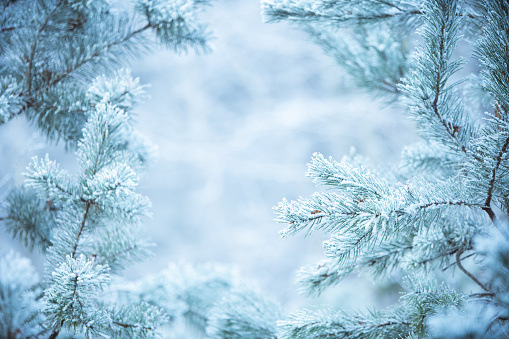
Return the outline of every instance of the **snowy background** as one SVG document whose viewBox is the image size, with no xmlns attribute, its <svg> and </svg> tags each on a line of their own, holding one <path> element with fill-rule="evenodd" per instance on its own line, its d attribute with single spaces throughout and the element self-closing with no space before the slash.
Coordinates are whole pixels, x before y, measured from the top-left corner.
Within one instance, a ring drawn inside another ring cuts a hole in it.
<svg viewBox="0 0 509 339">
<path fill-rule="evenodd" d="M 275 223 L 272 208 L 284 197 L 291 199 L 308 196 L 316 190 L 311 181 L 304 176 L 311 155 L 316 151 L 339 160 L 354 146 L 360 154 L 370 157 L 376 163 L 397 162 L 402 146 L 416 140 L 415 127 L 396 109 L 388 108 L 352 87 L 331 58 L 324 55 L 319 48 L 308 41 L 305 34 L 286 24 L 262 24 L 258 0 L 219 0 L 201 15 L 214 31 L 213 54 L 198 56 L 193 54 L 178 56 L 171 52 L 160 50 L 136 62 L 132 67 L 133 75 L 139 77 L 142 83 L 152 85 L 147 91 L 152 98 L 137 108 L 138 128 L 159 147 L 159 159 L 145 172 L 139 189 L 152 200 L 153 219 L 146 219 L 148 234 L 157 245 L 154 258 L 125 272 L 130 279 L 158 272 L 170 262 L 196 263 L 217 262 L 235 266 L 245 280 L 256 283 L 260 289 L 283 304 L 286 312 L 314 303 L 331 303 L 350 308 L 372 303 L 383 304 L 387 302 L 375 293 L 359 295 L 358 290 L 371 291 L 373 286 L 368 280 L 351 279 L 317 300 L 299 296 L 294 283 L 296 269 L 304 265 L 313 264 L 323 256 L 322 241 L 327 237 L 317 234 L 307 239 L 303 235 L 281 240 L 277 232 L 285 226 Z M 61 145 L 46 147 L 43 141 L 25 121 L 19 119 L 0 127 L 0 179 L 15 172 L 15 182 L 22 183 L 21 173 L 33 154 L 43 155 L 47 152 L 65 168 L 72 170 L 76 166 L 74 154 L 65 153 Z M 0 229 L 1 250 L 13 248 L 31 258 L 41 272 L 44 259 L 39 254 L 30 254 Z M 13 180 L 1 183 L 1 195 L 13 184 Z"/>
</svg>

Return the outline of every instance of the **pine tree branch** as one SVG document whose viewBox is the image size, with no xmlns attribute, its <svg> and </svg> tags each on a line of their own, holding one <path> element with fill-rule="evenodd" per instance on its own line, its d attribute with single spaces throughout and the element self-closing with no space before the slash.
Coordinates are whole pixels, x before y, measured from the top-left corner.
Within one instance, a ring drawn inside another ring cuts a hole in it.
<svg viewBox="0 0 509 339">
<path fill-rule="evenodd" d="M 422 12 L 418 10 L 405 12 L 395 13 L 388 13 L 378 14 L 370 16 L 363 16 L 347 17 L 336 15 L 331 15 L 327 14 L 308 11 L 304 13 L 282 9 L 278 9 L 270 16 L 277 17 L 283 17 L 303 19 L 322 19 L 339 22 L 343 22 L 351 20 L 355 20 L 359 22 L 364 22 L 375 21 L 379 20 L 388 19 L 399 16 L 403 14 L 409 14 L 411 15 L 422 14 Z"/>
<path fill-rule="evenodd" d="M 425 260 L 419 262 L 420 264 L 424 264 L 423 265 L 440 258 L 447 256 L 452 255 L 458 252 L 459 250 L 460 249 L 455 249 L 445 253 L 441 253 L 435 256 L 436 257 L 429 258 Z"/>
<path fill-rule="evenodd" d="M 48 86 L 49 87 L 54 86 L 66 78 L 75 71 L 84 65 L 94 60 L 101 55 L 96 51 L 88 58 L 83 60 L 75 65 L 74 65 L 66 70 L 60 75 L 54 78 Z M 153 26 L 148 22 L 146 25 L 132 32 L 123 38 L 117 41 L 112 42 L 106 46 L 105 50 L 109 50 L 111 48 L 115 46 L 123 43 L 127 41 L 137 35 L 142 33 Z"/>
<path fill-rule="evenodd" d="M 54 330 L 51 334 L 48 339 L 56 339 L 59 334 L 60 331 L 58 330 Z"/>
<path fill-rule="evenodd" d="M 495 166 L 492 171 L 492 177 L 489 183 L 488 188 L 487 197 L 485 202 L 485 206 L 483 208 L 488 214 L 493 222 L 497 221 L 496 220 L 496 216 L 491 208 L 491 203 L 497 172 L 500 166 L 502 159 L 503 155 L 507 152 L 509 145 L 509 137 L 508 137 L 502 147 L 502 148 L 496 158 L 496 162 Z"/>
<path fill-rule="evenodd" d="M 102 265 L 104 264 L 108 264 L 109 261 L 113 258 L 115 258 L 121 255 L 127 254 L 128 253 L 134 251 L 139 248 L 138 244 L 134 244 L 134 245 L 116 252 L 109 255 L 100 257 L 99 261 L 98 259 L 98 264 Z"/>
<path fill-rule="evenodd" d="M 454 262 L 450 264 L 449 265 L 442 269 L 442 271 L 445 271 L 455 265 L 456 265 L 456 262 Z M 472 253 L 462 258 L 460 258 L 460 260 L 464 260 L 471 257 L 476 255 L 476 253 Z M 465 250 L 469 250 L 472 248 L 469 248 Z M 453 254 L 455 253 L 450 253 Z"/>
<path fill-rule="evenodd" d="M 487 335 L 490 330 L 494 324 L 498 321 L 509 321 L 509 318 L 506 316 L 497 316 L 492 319 L 487 327 L 487 328 L 484 334 Z M 506 329 L 505 331 L 506 335 L 508 335 L 509 337 L 509 334 Z"/>
<path fill-rule="evenodd" d="M 489 293 L 493 293 L 483 284 L 474 276 L 464 268 L 461 262 L 461 258 L 460 257 L 463 252 L 463 250 L 459 250 L 456 254 L 456 262 L 459 268 L 469 277 L 484 290 Z"/>
<path fill-rule="evenodd" d="M 7 27 L 0 29 L 0 34 L 3 33 L 11 31 L 22 28 L 22 26 L 10 26 L 12 27 Z"/>
<path fill-rule="evenodd" d="M 313 20 L 318 19 L 339 22 L 344 22 L 354 20 L 360 23 L 364 23 L 381 20 L 389 19 L 405 15 L 409 16 L 424 15 L 428 12 L 421 10 L 406 10 L 392 3 L 385 1 L 378 1 L 378 3 L 383 4 L 398 11 L 397 13 L 385 13 L 360 16 L 362 15 L 355 16 L 329 14 L 315 10 L 308 10 L 298 7 L 294 9 L 290 7 L 273 9 L 268 12 L 273 21 L 279 21 L 284 19 L 295 20 Z M 470 14 L 457 13 L 457 17 L 467 17 L 471 19 L 484 20 L 484 16 L 477 16 Z"/>
<path fill-rule="evenodd" d="M 469 295 L 469 298 L 481 298 L 490 297 L 494 297 L 496 294 L 492 292 L 488 292 L 486 293 L 474 293 Z"/>
<path fill-rule="evenodd" d="M 474 207 L 482 209 L 484 207 L 478 204 L 474 204 L 463 201 L 440 201 L 438 202 L 433 202 L 417 206 L 418 209 L 425 209 L 430 207 L 443 205 L 460 206 Z M 317 211 L 315 215 L 310 216 L 309 218 L 303 219 L 299 222 L 307 222 L 312 221 L 330 216 L 336 216 L 339 214 L 328 215 L 321 211 Z M 351 212 L 342 213 L 339 215 L 348 216 L 352 216 L 357 215 L 365 213 L 361 211 Z M 408 214 L 405 210 L 393 210 L 388 213 L 393 212 L 399 215 Z M 374 217 L 380 217 L 382 214 L 374 214 Z M 290 222 L 291 224 L 295 222 Z"/>
<path fill-rule="evenodd" d="M 482 206 L 478 204 L 474 204 L 463 201 L 443 201 L 439 202 L 433 202 L 418 206 L 419 209 L 425 209 L 434 206 L 446 205 L 459 206 L 476 207 L 480 208 Z M 404 212 L 402 211 L 397 211 L 400 212 Z"/>
<path fill-rule="evenodd" d="M 120 326 L 124 328 L 140 328 L 144 330 L 151 331 L 152 331 L 156 328 L 152 327 L 148 327 L 137 324 L 130 324 L 122 323 L 114 321 L 111 322 L 114 324 Z"/>
<path fill-rule="evenodd" d="M 76 296 L 76 299 L 82 308 L 83 308 L 83 305 L 79 299 L 79 296 L 76 295 L 78 282 L 78 275 L 79 274 L 75 273 L 75 276 L 73 288 L 73 294 L 72 298 L 73 300 Z M 72 309 L 72 304 L 71 307 Z"/>
<path fill-rule="evenodd" d="M 46 27 L 49 20 L 53 15 L 61 4 L 63 0 L 60 0 L 55 6 L 51 12 L 46 17 L 44 22 L 38 30 L 36 36 L 32 45 L 30 56 L 28 61 L 27 80 L 27 92 L 29 98 L 31 96 L 32 78 L 32 74 L 33 62 L 39 38 L 42 33 Z"/>
<path fill-rule="evenodd" d="M 75 274 L 75 278 L 74 278 L 72 299 L 76 299 L 78 302 L 81 308 L 83 308 L 83 304 L 79 298 L 77 294 L 78 280 L 79 276 L 76 272 Z M 62 319 L 59 327 L 54 329 L 49 338 L 50 339 L 55 339 L 59 335 L 60 331 L 63 326 L 65 322 L 64 319 Z M 71 302 L 70 307 L 70 311 L 69 313 L 73 314 L 73 305 Z M 94 327 L 93 326 L 85 325 L 86 327 L 90 329 L 94 329 Z"/>
<path fill-rule="evenodd" d="M 468 155 L 465 145 L 462 145 L 455 135 L 456 134 L 454 130 L 451 130 L 451 128 L 447 122 L 442 116 L 438 108 L 438 103 L 441 92 L 440 87 L 442 80 L 441 70 L 440 67 L 437 71 L 435 90 L 435 96 L 433 101 L 431 105 L 435 114 L 440 122 L 443 126 L 446 132 L 454 142 L 462 151 L 466 155 Z M 439 51 L 439 59 L 438 64 L 442 65 L 444 61 L 444 42 L 445 27 L 446 26 L 442 25 L 440 31 L 439 38 L 440 36 Z M 481 159 L 474 155 L 474 156 L 479 162 Z"/>
<path fill-rule="evenodd" d="M 80 229 L 76 237 L 73 250 L 71 256 L 71 258 L 74 258 L 76 253 L 77 248 L 80 238 L 86 222 L 90 206 L 91 206 L 91 201 L 87 202 L 85 207 L 85 211 L 80 228 Z"/>
</svg>

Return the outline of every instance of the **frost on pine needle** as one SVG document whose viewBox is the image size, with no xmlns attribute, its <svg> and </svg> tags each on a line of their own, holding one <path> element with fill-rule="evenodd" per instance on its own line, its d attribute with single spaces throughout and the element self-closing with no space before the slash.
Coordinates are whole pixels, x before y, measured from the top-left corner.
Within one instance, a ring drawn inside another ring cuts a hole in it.
<svg viewBox="0 0 509 339">
<path fill-rule="evenodd" d="M 107 266 L 97 265 L 82 254 L 75 259 L 70 256 L 51 273 L 52 286 L 45 291 L 43 300 L 45 304 L 44 311 L 48 319 L 49 325 L 53 328 L 59 328 L 63 325 L 80 329 L 83 328 L 85 335 L 95 334 L 100 335 L 108 325 L 110 321 L 108 314 L 103 310 L 97 307 L 97 299 L 105 286 L 109 283 L 110 279 L 109 270 Z"/>
<path fill-rule="evenodd" d="M 38 275 L 27 258 L 23 258 L 12 251 L 3 254 L 0 258 L 0 335 L 3 338 L 21 338 L 38 337 L 45 333 L 45 329 L 42 325 L 45 319 L 41 313 L 42 302 L 41 301 L 42 290 L 39 284 L 40 280 Z"/>
<path fill-rule="evenodd" d="M 211 338 L 230 338 L 234 339 L 249 338 L 260 338 L 273 339 L 277 338 L 277 320 L 281 319 L 282 313 L 280 306 L 263 295 L 250 289 L 238 289 L 222 299 L 211 311 L 212 316 L 209 322 L 207 334 Z"/>
<path fill-rule="evenodd" d="M 210 48 L 207 43 L 210 33 L 205 25 L 201 24 L 196 17 L 198 11 L 201 6 L 210 2 L 202 0 L 175 0 L 171 1 L 157 0 L 137 0 L 135 5 L 138 12 L 146 17 L 148 21 L 155 31 L 157 36 L 162 44 L 164 44 L 178 52 L 186 52 L 188 48 L 192 48 L 196 51 L 208 52 Z"/>
<path fill-rule="evenodd" d="M 17 93 L 19 93 L 21 87 L 17 80 L 13 77 L 9 76 L 0 77 L 0 125 L 7 122 L 16 115 L 16 114 L 22 107 L 23 102 Z"/>
<path fill-rule="evenodd" d="M 151 256 L 153 243 L 144 237 L 143 219 L 150 214 L 150 200 L 137 192 L 139 176 L 155 155 L 155 147 L 134 128 L 133 107 L 146 98 L 145 87 L 137 78 L 133 78 L 127 67 L 135 59 L 152 48 L 155 41 L 147 35 L 154 31 L 160 43 L 173 50 L 184 51 L 190 47 L 201 51 L 207 48 L 209 33 L 195 15 L 207 1 L 137 1 L 137 14 L 126 11 L 106 0 L 37 0 L 33 1 L 0 1 L 0 125 L 19 116 L 25 118 L 50 142 L 62 142 L 67 150 L 77 153 L 77 173 L 69 173 L 48 155 L 33 158 L 23 174 L 26 180 L 24 185 L 12 189 L 3 206 L 0 220 L 10 234 L 30 248 L 39 248 L 46 256 L 45 273 L 33 302 L 38 313 L 31 316 L 32 308 L 22 299 L 20 305 L 0 304 L 0 336 L 9 338 L 30 337 L 124 337 L 139 338 L 156 336 L 169 319 L 163 309 L 139 300 L 121 304 L 118 299 L 107 299 L 106 290 L 112 287 L 111 275 L 115 277 L 124 269 Z M 13 296 L 18 297 L 22 289 L 27 298 L 32 298 L 32 280 L 12 281 Z M 8 264 L 16 264 L 28 274 L 33 270 L 16 257 L 7 256 Z M 18 278 L 14 273 L 0 272 L 0 286 L 6 273 Z M 10 268 L 1 260 L 0 270 Z M 19 313 L 19 307 L 25 308 L 26 313 Z"/>
<path fill-rule="evenodd" d="M 422 140 L 404 148 L 400 166 L 377 171 L 353 158 L 337 162 L 320 154 L 314 154 L 307 174 L 317 184 L 324 186 L 330 191 L 291 201 L 284 199 L 274 209 L 277 221 L 286 225 L 280 234 L 286 237 L 303 231 L 307 234 L 320 231 L 332 234 L 323 244 L 327 259 L 299 270 L 297 279 L 301 292 L 315 296 L 354 273 L 367 274 L 377 281 L 394 275 L 409 275 L 404 285 L 406 290 L 397 306 L 383 311 L 350 312 L 327 309 L 310 309 L 295 313 L 279 324 L 281 338 L 317 338 L 322 337 L 355 338 L 499 337 L 508 333 L 507 282 L 507 217 L 509 209 L 508 170 L 509 139 L 507 69 L 508 30 L 509 4 L 506 0 L 473 3 L 450 0 L 404 1 L 268 1 L 261 1 L 266 21 L 291 21 L 312 34 L 316 43 L 324 48 L 354 79 L 356 84 L 369 90 L 380 86 L 395 85 L 398 103 L 404 104 L 407 115 L 416 121 Z M 463 293 L 432 278 L 439 271 L 458 271 L 470 280 L 476 289 Z M 481 68 L 480 75 L 464 75 L 469 68 L 463 68 L 468 58 L 456 57 L 465 50 L 458 48 L 463 41 L 472 44 Z M 383 77 L 384 63 L 400 67 L 400 78 L 390 82 Z M 478 91 L 477 104 L 465 108 L 464 87 L 476 87 Z M 409 40 L 413 31 L 420 35 L 418 46 L 412 55 Z M 360 41 L 359 37 L 375 36 L 378 29 L 391 38 Z M 391 44 L 406 47 L 409 53 L 389 53 Z M 462 263 L 474 257 L 475 269 Z M 381 63 L 370 55 L 374 50 L 380 58 Z M 481 106 L 490 108 L 488 112 L 477 111 Z"/>
<path fill-rule="evenodd" d="M 87 97 L 90 101 L 91 104 L 95 105 L 101 102 L 108 102 L 111 104 L 116 106 L 125 111 L 129 111 L 137 104 L 143 101 L 147 96 L 145 89 L 148 85 L 140 85 L 139 78 L 132 78 L 131 73 L 129 69 L 121 69 L 112 77 L 108 77 L 104 75 L 98 76 L 92 83 L 87 92 Z"/>
</svg>

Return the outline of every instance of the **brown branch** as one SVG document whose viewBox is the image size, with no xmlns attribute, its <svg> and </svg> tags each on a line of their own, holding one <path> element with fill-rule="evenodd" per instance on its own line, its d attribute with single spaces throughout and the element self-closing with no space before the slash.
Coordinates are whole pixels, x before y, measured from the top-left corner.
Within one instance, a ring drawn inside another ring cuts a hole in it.
<svg viewBox="0 0 509 339">
<path fill-rule="evenodd" d="M 38 30 L 36 36 L 32 45 L 30 56 L 28 61 L 27 80 L 27 93 L 29 97 L 31 95 L 32 79 L 32 75 L 33 61 L 35 54 L 37 48 L 38 40 L 40 36 L 46 27 L 49 20 L 58 8 L 61 5 L 62 1 L 59 1 L 53 9 L 47 16 L 44 22 Z"/>
<path fill-rule="evenodd" d="M 487 292 L 485 293 L 474 293 L 469 295 L 469 298 L 479 298 L 490 297 L 494 297 L 496 294 L 492 292 Z"/>
<path fill-rule="evenodd" d="M 420 264 L 424 264 L 423 265 L 440 258 L 443 257 L 455 254 L 458 250 L 459 249 L 455 249 L 448 252 L 439 254 L 434 257 L 430 258 L 424 260 L 419 262 Z"/>
<path fill-rule="evenodd" d="M 75 256 L 78 244 L 79 241 L 86 222 L 91 203 L 89 200 L 86 204 L 85 208 L 85 212 L 81 223 L 80 229 L 76 237 L 73 250 L 71 256 L 71 258 L 74 258 Z"/>
<path fill-rule="evenodd" d="M 455 263 L 457 262 L 454 262 L 442 269 L 442 271 L 445 271 L 451 267 L 457 264 Z M 462 258 L 459 259 L 462 260 L 463 260 L 476 255 L 476 253 L 472 253 Z M 470 250 L 473 248 L 469 247 L 471 248 L 467 248 L 466 250 Z M 453 254 L 455 253 L 450 253 Z"/>
<path fill-rule="evenodd" d="M 408 322 L 399 322 L 401 323 L 395 322 L 386 322 L 386 323 L 375 325 L 370 327 L 376 327 L 378 328 L 387 326 L 396 325 L 405 325 L 409 326 L 412 324 Z"/>
<path fill-rule="evenodd" d="M 82 309 L 83 307 L 83 303 L 79 300 L 79 296 L 77 295 L 78 275 L 76 272 L 75 275 L 73 287 L 73 293 L 72 298 L 73 300 L 76 296 L 76 299 L 81 307 Z M 64 324 L 64 319 L 62 319 L 60 323 L 60 326 L 52 332 L 49 338 L 50 339 L 55 339 L 58 335 L 60 331 L 60 330 Z M 71 310 L 71 314 L 72 312 L 73 306 L 72 302 L 70 306 Z M 94 327 L 89 327 L 92 328 Z"/>
<path fill-rule="evenodd" d="M 440 37 L 439 54 L 439 68 L 437 72 L 436 82 L 435 89 L 435 96 L 433 101 L 431 105 L 435 114 L 440 122 L 443 126 L 447 133 L 453 140 L 461 149 L 463 153 L 468 154 L 465 146 L 461 144 L 458 140 L 455 135 L 455 130 L 451 131 L 451 129 L 447 122 L 443 118 L 438 109 L 438 103 L 440 95 L 440 86 L 442 78 L 441 73 L 441 65 L 444 60 L 444 40 L 445 28 L 446 27 L 442 26 L 440 32 L 439 39 Z M 474 156 L 478 161 L 482 160 L 474 155 Z"/>
<path fill-rule="evenodd" d="M 148 327 L 137 324 L 130 324 L 122 323 L 114 321 L 111 322 L 114 324 L 120 326 L 124 328 L 141 328 L 145 330 L 154 330 L 154 328 L 152 327 Z"/>
<path fill-rule="evenodd" d="M 0 29 L 0 34 L 3 33 L 15 30 L 20 28 L 23 26 L 10 26 L 12 27 L 7 27 Z"/>
<path fill-rule="evenodd" d="M 463 252 L 463 250 L 459 250 L 456 254 L 456 262 L 459 268 L 469 277 L 484 290 L 489 293 L 493 293 L 483 284 L 474 276 L 464 268 L 461 262 L 461 258 L 460 257 Z"/>
<path fill-rule="evenodd" d="M 456 206 L 460 206 L 475 207 L 483 209 L 483 206 L 478 204 L 474 204 L 463 201 L 442 201 L 438 202 L 433 202 L 417 206 L 417 208 L 422 209 L 428 208 L 434 206 L 447 205 Z M 291 224 L 298 223 L 309 222 L 327 217 L 327 216 L 331 217 L 332 215 L 328 215 L 321 211 L 313 214 L 309 217 L 305 219 L 301 219 L 298 221 L 293 221 L 289 223 Z M 341 216 L 352 216 L 360 214 L 359 210 L 352 212 L 340 213 Z M 389 212 L 392 212 L 401 215 L 408 214 L 405 210 L 393 210 Z M 379 213 L 374 215 L 375 218 L 380 217 Z M 336 216 L 337 214 L 333 215 Z"/>
<path fill-rule="evenodd" d="M 483 207 L 478 204 L 473 204 L 462 201 L 444 201 L 442 202 L 435 202 L 429 203 L 422 205 L 418 206 L 419 209 L 424 209 L 432 206 L 447 205 L 461 206 L 474 207 Z"/>
<path fill-rule="evenodd" d="M 98 259 L 98 264 L 108 264 L 108 263 L 112 258 L 116 258 L 121 255 L 126 254 L 139 248 L 139 245 L 135 243 L 135 244 L 122 250 L 116 252 L 109 255 L 100 257 L 99 261 Z"/>
<path fill-rule="evenodd" d="M 509 145 L 509 137 L 508 137 L 502 147 L 502 148 L 496 158 L 496 162 L 495 166 L 492 171 L 492 176 L 490 181 L 488 187 L 487 197 L 483 209 L 487 212 L 491 219 L 494 223 L 496 221 L 496 217 L 491 207 L 491 203 L 497 172 L 500 166 L 502 159 L 503 155 L 507 152 Z"/>
<path fill-rule="evenodd" d="M 352 16 L 348 17 L 335 15 L 331 15 L 312 11 L 308 11 L 303 14 L 286 10 L 281 9 L 274 12 L 273 16 L 277 17 L 281 17 L 285 16 L 290 18 L 288 19 L 300 19 L 317 18 L 340 22 L 346 22 L 344 21 L 354 20 L 367 22 L 367 21 L 388 19 L 399 16 L 405 14 L 414 15 L 423 13 L 420 10 L 408 11 L 405 12 L 401 11 L 398 13 L 386 13 L 370 16 Z"/>
<path fill-rule="evenodd" d="M 92 56 L 88 58 L 83 60 L 75 65 L 72 66 L 67 69 L 60 75 L 54 78 L 48 86 L 49 87 L 53 86 L 57 84 L 66 78 L 73 72 L 87 63 L 92 61 L 101 54 L 97 51 L 92 54 Z M 152 27 L 152 26 L 149 22 L 148 24 L 132 32 L 122 39 L 111 43 L 106 46 L 106 49 L 109 49 L 126 41 Z"/>
<path fill-rule="evenodd" d="M 53 339 L 57 338 L 57 337 L 59 334 L 60 330 L 64 323 L 64 322 L 63 318 L 62 321 L 61 321 L 59 329 L 55 329 L 51 334 L 48 339 Z"/>
</svg>

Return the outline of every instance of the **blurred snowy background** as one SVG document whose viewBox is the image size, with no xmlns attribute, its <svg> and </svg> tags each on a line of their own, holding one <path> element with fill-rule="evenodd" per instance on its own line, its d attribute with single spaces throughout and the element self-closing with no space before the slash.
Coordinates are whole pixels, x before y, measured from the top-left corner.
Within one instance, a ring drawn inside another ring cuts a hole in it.
<svg viewBox="0 0 509 339">
<path fill-rule="evenodd" d="M 294 282 L 296 269 L 304 265 L 313 264 L 323 256 L 322 242 L 327 236 L 315 235 L 305 240 L 303 235 L 281 240 L 277 232 L 285 226 L 275 223 L 272 208 L 284 197 L 291 199 L 308 196 L 317 189 L 304 175 L 312 152 L 320 152 L 339 160 L 353 147 L 376 163 L 397 162 L 402 146 L 416 140 L 415 127 L 396 108 L 389 108 L 352 87 L 332 59 L 324 55 L 318 47 L 309 42 L 305 34 L 285 24 L 262 24 L 258 0 L 219 0 L 202 14 L 203 20 L 209 23 L 215 34 L 212 54 L 199 56 L 193 54 L 178 56 L 171 52 L 160 50 L 136 62 L 132 67 L 133 75 L 139 77 L 142 83 L 152 85 L 147 90 L 152 98 L 137 108 L 138 128 L 159 147 L 159 158 L 142 177 L 140 190 L 152 200 L 153 219 L 146 219 L 148 234 L 157 245 L 154 258 L 127 271 L 129 279 L 157 272 L 171 262 L 194 263 L 217 262 L 235 266 L 245 280 L 257 284 L 262 291 L 282 303 L 287 313 L 313 303 L 330 303 L 349 308 L 374 303 L 385 304 L 381 297 L 370 291 L 373 286 L 368 280 L 352 278 L 317 300 L 298 295 Z M 66 169 L 75 168 L 74 154 L 65 153 L 61 145 L 49 147 L 24 120 L 19 119 L 0 127 L 0 179 L 14 173 L 14 182 L 22 183 L 21 173 L 33 155 L 48 153 Z M 13 248 L 32 259 L 42 273 L 43 259 L 40 254 L 28 252 L 0 229 L 0 245 L 2 249 Z M 2 184 L 1 195 L 13 184 L 11 180 Z"/>
</svg>

